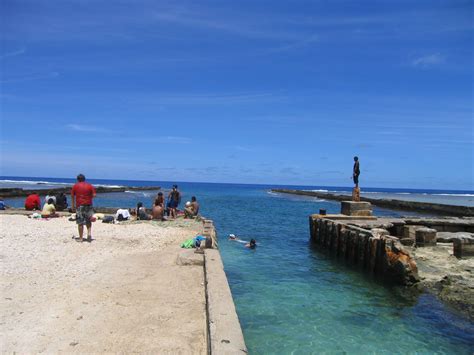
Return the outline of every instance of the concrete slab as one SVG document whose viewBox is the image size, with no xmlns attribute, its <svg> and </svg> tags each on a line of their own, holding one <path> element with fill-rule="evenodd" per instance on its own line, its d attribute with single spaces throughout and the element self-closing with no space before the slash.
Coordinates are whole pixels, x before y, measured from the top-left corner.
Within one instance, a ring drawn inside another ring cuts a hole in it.
<svg viewBox="0 0 474 355">
<path fill-rule="evenodd" d="M 246 354 L 247 350 L 230 289 L 227 281 L 219 251 L 215 249 L 205 249 L 205 272 L 207 285 L 206 290 L 206 294 L 208 309 L 208 315 L 210 351 L 211 354 Z"/>
</svg>

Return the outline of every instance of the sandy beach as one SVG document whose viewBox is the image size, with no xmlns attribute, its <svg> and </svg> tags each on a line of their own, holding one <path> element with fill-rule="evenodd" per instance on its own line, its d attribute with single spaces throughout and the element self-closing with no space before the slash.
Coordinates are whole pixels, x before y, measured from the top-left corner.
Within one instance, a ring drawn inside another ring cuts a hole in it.
<svg viewBox="0 0 474 355">
<path fill-rule="evenodd" d="M 35 353 L 40 352 L 140 352 L 163 353 L 206 353 L 206 335 L 205 301 L 202 266 L 189 265 L 181 266 L 176 263 L 180 243 L 201 230 L 201 223 L 182 220 L 174 222 L 140 222 L 117 224 L 93 223 L 93 243 L 78 243 L 72 238 L 78 234 L 76 224 L 63 217 L 49 220 L 34 220 L 22 215 L 0 215 L 1 281 L 2 298 L 1 311 L 1 352 Z"/>
</svg>

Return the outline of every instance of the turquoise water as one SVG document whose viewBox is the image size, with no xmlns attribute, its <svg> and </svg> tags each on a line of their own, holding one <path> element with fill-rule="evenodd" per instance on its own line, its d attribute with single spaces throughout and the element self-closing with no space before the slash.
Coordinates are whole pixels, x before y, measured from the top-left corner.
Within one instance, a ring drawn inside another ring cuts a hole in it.
<svg viewBox="0 0 474 355">
<path fill-rule="evenodd" d="M 220 248 L 249 351 L 253 353 L 263 354 L 267 353 L 302 354 L 327 352 L 332 353 L 405 353 L 409 352 L 434 353 L 473 353 L 474 331 L 473 325 L 451 314 L 434 298 L 426 295 L 414 300 L 403 299 L 389 288 L 356 271 L 352 271 L 326 255 L 313 249 L 308 241 L 308 215 L 324 207 L 330 212 L 337 212 L 340 204 L 312 199 L 272 195 L 263 190 L 249 190 L 244 193 L 240 191 L 230 192 L 224 197 L 217 195 L 209 198 L 211 203 L 217 206 L 224 204 L 226 208 L 215 209 L 210 214 L 215 221 L 220 237 Z M 224 239 L 231 232 L 245 239 L 255 238 L 259 244 L 256 250 L 246 250 L 241 243 Z M 377 214 L 393 215 L 397 213 L 378 209 Z"/>
<path fill-rule="evenodd" d="M 356 271 L 351 270 L 342 263 L 312 248 L 309 242 L 308 215 L 324 207 L 329 212 L 339 212 L 339 203 L 318 200 L 314 198 L 272 194 L 263 186 L 181 183 L 185 201 L 195 194 L 201 203 L 203 214 L 214 220 L 218 231 L 222 256 L 248 349 L 251 354 L 368 353 L 443 353 L 470 354 L 474 352 L 474 325 L 452 313 L 434 298 L 426 294 L 414 299 L 403 298 L 395 290 Z M 96 201 L 97 206 L 132 206 L 139 200 L 150 203 L 153 194 L 146 192 L 101 195 Z M 256 250 L 247 250 L 242 243 L 227 240 L 226 236 L 232 232 L 246 240 L 257 238 L 258 246 Z M 375 208 L 376 215 L 398 215 L 398 212 Z M 108 184 L 120 184 L 116 181 L 107 181 Z M 167 187 L 171 183 L 159 183 Z M 138 182 L 127 182 L 134 186 Z"/>
</svg>

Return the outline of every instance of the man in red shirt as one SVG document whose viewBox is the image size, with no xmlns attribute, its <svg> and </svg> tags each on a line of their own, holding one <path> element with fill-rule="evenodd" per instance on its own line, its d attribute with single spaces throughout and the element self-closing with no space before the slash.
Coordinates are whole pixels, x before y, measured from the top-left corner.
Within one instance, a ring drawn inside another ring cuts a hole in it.
<svg viewBox="0 0 474 355">
<path fill-rule="evenodd" d="M 85 177 L 82 173 L 77 176 L 77 183 L 73 187 L 71 191 L 71 195 L 72 205 L 73 212 L 76 211 L 76 222 L 78 226 L 79 236 L 78 242 L 83 242 L 83 238 L 84 224 L 87 228 L 87 241 L 92 242 L 91 229 L 91 218 L 94 213 L 92 205 L 92 200 L 96 195 L 96 191 L 94 187 L 90 184 L 85 181 Z"/>
<path fill-rule="evenodd" d="M 25 201 L 25 209 L 28 210 L 37 210 L 41 209 L 41 203 L 40 196 L 37 194 L 32 194 L 28 196 Z"/>
</svg>

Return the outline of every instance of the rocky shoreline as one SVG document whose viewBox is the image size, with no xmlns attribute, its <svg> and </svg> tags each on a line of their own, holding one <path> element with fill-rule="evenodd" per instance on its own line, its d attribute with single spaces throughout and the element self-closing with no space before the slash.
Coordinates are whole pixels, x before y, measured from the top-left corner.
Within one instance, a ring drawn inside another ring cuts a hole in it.
<svg viewBox="0 0 474 355">
<path fill-rule="evenodd" d="M 345 261 L 347 265 L 391 284 L 400 285 L 397 289 L 401 297 L 416 299 L 420 293 L 425 292 L 432 294 L 456 312 L 472 321 L 474 320 L 474 218 L 458 218 L 454 217 L 436 218 L 399 218 L 364 216 L 348 216 L 343 214 L 327 215 L 314 214 L 309 217 L 311 240 L 317 249 L 329 253 L 338 259 Z"/>
<path fill-rule="evenodd" d="M 376 206 L 397 210 L 408 211 L 414 211 L 422 213 L 427 213 L 439 215 L 454 216 L 467 216 L 471 217 L 474 216 L 474 207 L 466 206 L 450 205 L 424 202 L 387 199 L 380 199 L 363 197 L 361 196 L 359 201 L 368 202 Z M 329 200 L 342 201 L 350 200 L 351 196 L 345 195 L 335 194 L 311 191 L 284 189 L 272 189 L 271 192 L 308 196 L 316 197 Z"/>
<path fill-rule="evenodd" d="M 421 281 L 415 287 L 421 291 L 425 291 L 434 295 L 444 303 L 458 313 L 474 321 L 474 259 L 458 259 L 452 253 L 452 243 L 437 243 L 437 247 L 413 248 L 409 248 L 410 253 L 413 255 L 418 267 L 418 271 Z"/>
<path fill-rule="evenodd" d="M 0 196 L 4 198 L 24 197 L 33 194 L 37 194 L 41 196 L 49 194 L 56 195 L 62 193 L 69 194 L 71 190 L 71 186 L 65 187 L 54 188 L 44 189 L 33 189 L 11 188 L 0 188 Z M 128 191 L 138 191 L 159 190 L 162 188 L 158 186 L 120 186 L 114 187 L 100 186 L 96 186 L 96 192 L 99 193 L 123 192 Z"/>
</svg>

